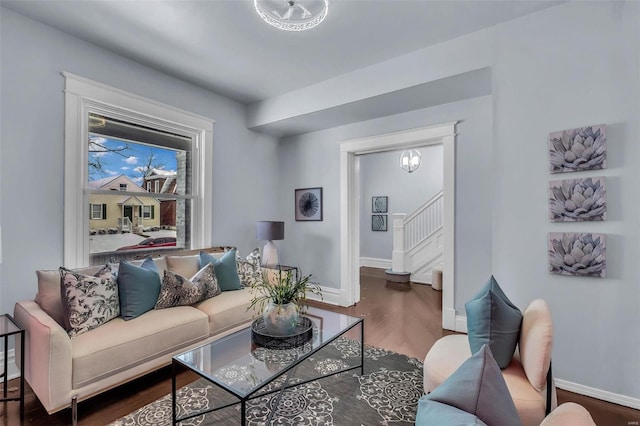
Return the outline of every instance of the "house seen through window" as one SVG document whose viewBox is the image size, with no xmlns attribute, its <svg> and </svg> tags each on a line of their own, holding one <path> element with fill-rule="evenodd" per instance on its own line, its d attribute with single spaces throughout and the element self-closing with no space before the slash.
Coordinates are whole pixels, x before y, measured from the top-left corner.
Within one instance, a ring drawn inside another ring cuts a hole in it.
<svg viewBox="0 0 640 426">
<path fill-rule="evenodd" d="M 103 116 L 90 115 L 88 145 L 88 183 L 90 212 L 89 229 L 90 255 L 105 254 L 110 252 L 168 247 L 189 247 L 190 213 L 190 201 L 188 197 L 190 190 L 190 174 L 191 140 L 185 137 Z"/>
</svg>

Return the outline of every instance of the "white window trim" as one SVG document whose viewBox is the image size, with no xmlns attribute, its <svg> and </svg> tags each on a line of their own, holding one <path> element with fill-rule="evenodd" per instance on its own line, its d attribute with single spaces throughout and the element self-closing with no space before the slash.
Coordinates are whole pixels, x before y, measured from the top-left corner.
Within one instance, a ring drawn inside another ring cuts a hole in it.
<svg viewBox="0 0 640 426">
<path fill-rule="evenodd" d="M 192 198 L 191 242 L 192 248 L 211 247 L 212 235 L 212 192 L 213 130 L 214 120 L 182 110 L 66 72 L 62 72 L 65 79 L 65 145 L 64 250 L 64 263 L 66 267 L 75 268 L 89 265 L 89 219 L 86 213 L 89 192 L 86 187 L 88 176 L 88 113 L 103 114 L 190 137 L 192 141 Z"/>
<path fill-rule="evenodd" d="M 103 213 L 102 208 L 103 208 L 102 204 L 98 203 L 92 203 L 91 205 L 90 203 L 91 220 L 103 220 Z M 100 213 L 98 216 L 100 217 L 94 217 L 94 213 L 93 206 L 100 206 Z"/>
<path fill-rule="evenodd" d="M 144 205 L 143 207 L 142 205 L 142 215 L 143 219 L 152 219 L 152 214 L 151 216 L 152 210 L 152 206 L 148 205 Z"/>
<path fill-rule="evenodd" d="M 159 182 L 157 179 L 155 182 L 155 187 L 154 191 L 155 193 L 159 193 L 160 191 L 159 186 Z"/>
</svg>

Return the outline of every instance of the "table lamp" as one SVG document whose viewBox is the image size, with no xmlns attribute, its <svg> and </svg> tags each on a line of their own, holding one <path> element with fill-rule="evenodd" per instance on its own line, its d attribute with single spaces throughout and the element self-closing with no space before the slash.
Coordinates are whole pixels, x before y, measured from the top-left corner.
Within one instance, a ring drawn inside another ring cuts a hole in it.
<svg viewBox="0 0 640 426">
<path fill-rule="evenodd" d="M 272 240 L 284 240 L 284 222 L 278 221 L 258 221 L 256 224 L 256 232 L 257 240 L 263 240 L 267 241 L 263 249 L 262 256 L 262 266 L 273 266 L 278 265 L 278 256 L 277 249 Z"/>
</svg>

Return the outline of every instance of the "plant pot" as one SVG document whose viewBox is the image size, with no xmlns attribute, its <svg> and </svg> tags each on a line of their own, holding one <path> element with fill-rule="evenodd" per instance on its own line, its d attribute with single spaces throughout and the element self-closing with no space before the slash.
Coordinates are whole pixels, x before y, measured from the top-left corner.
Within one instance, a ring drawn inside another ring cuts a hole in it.
<svg viewBox="0 0 640 426">
<path fill-rule="evenodd" d="M 265 308 L 263 315 L 265 326 L 268 331 L 275 336 L 286 336 L 294 334 L 298 320 L 299 315 L 298 306 L 294 303 L 290 303 L 283 305 L 274 304 L 273 302 L 269 302 Z"/>
</svg>

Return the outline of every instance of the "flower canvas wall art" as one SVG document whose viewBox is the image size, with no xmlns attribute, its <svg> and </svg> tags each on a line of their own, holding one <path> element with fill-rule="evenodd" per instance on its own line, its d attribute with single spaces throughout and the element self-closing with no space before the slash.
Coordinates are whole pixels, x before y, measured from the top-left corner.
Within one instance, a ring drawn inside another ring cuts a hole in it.
<svg viewBox="0 0 640 426">
<path fill-rule="evenodd" d="M 607 207 L 606 198 L 605 177 L 589 178 L 583 178 L 552 181 L 549 184 L 549 217 L 552 222 L 597 221 L 602 221 L 606 220 Z"/>
<path fill-rule="evenodd" d="M 550 168 L 551 173 L 558 173 L 602 169 L 606 168 L 606 139 L 605 124 L 596 125 L 554 132 L 550 133 L 549 144 Z"/>
<path fill-rule="evenodd" d="M 604 234 L 581 233 L 549 233 L 548 242 L 549 266 L 549 271 L 554 274 L 573 276 L 590 277 L 599 277 L 601 278 L 606 276 L 606 242 Z"/>
</svg>

